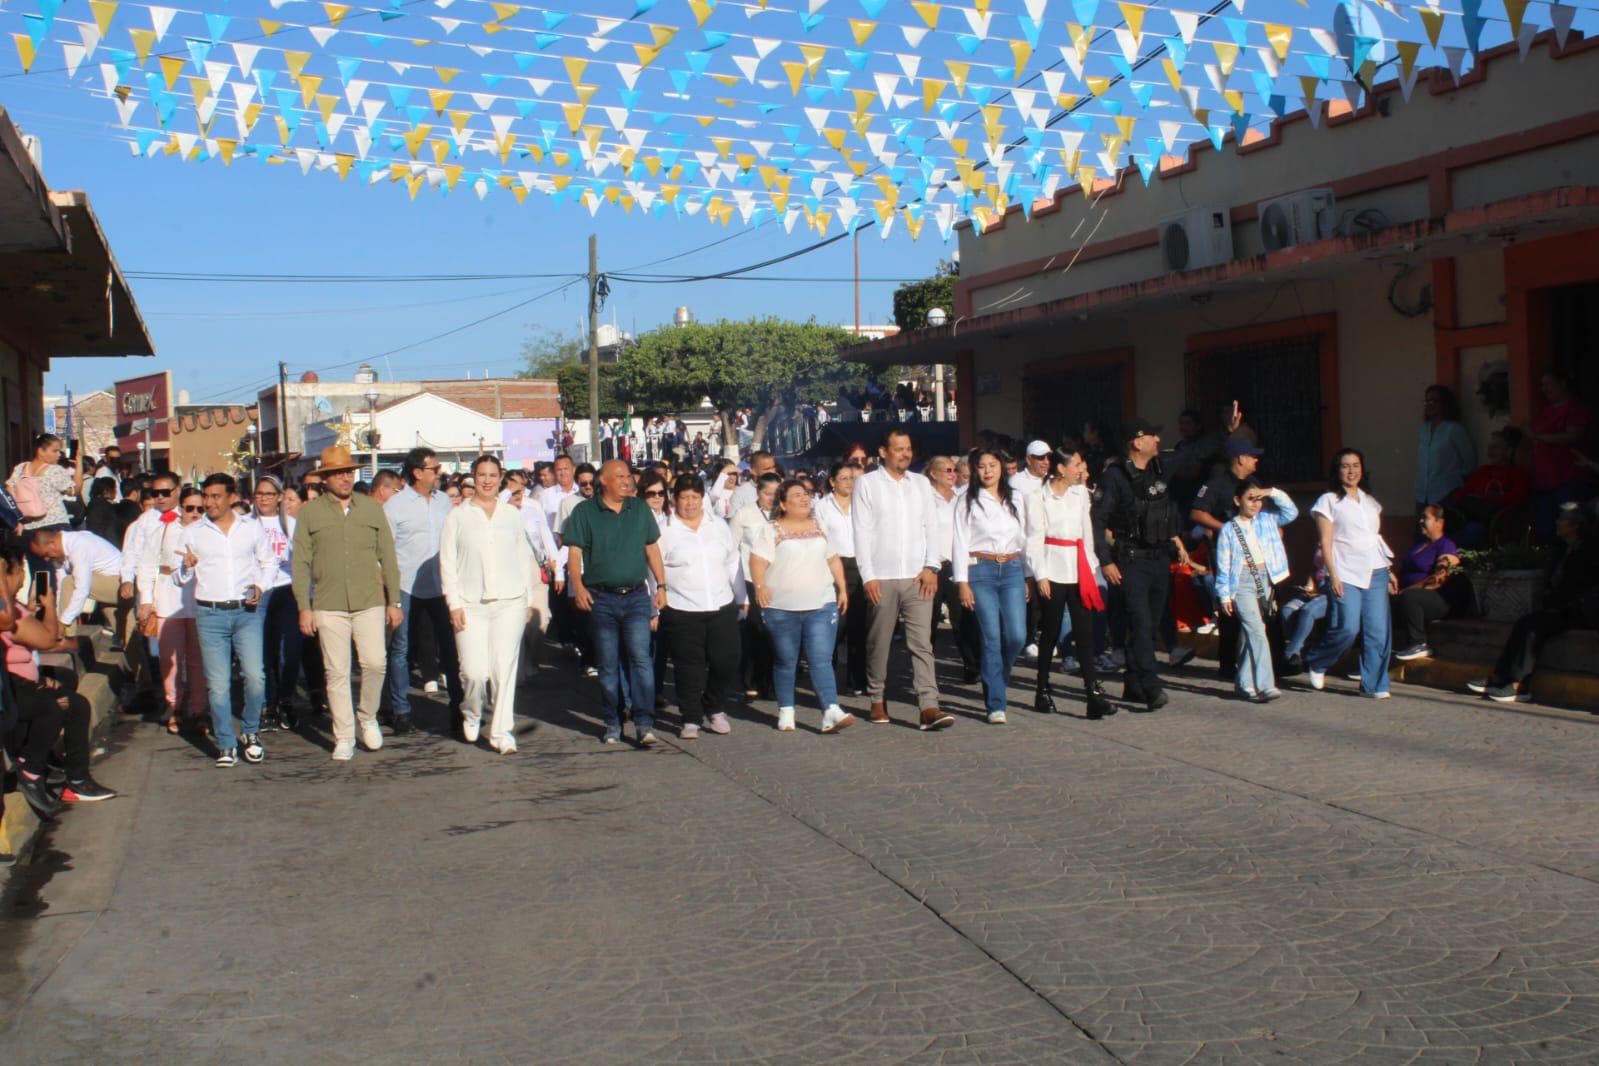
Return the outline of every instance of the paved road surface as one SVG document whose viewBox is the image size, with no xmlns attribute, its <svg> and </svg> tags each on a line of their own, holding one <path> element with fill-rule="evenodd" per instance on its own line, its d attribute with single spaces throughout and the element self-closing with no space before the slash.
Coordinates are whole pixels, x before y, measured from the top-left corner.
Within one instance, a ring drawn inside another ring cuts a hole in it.
<svg viewBox="0 0 1599 1066">
<path fill-rule="evenodd" d="M 102 774 L 124 797 L 66 817 L 14 887 L 0 930 L 0 1040 L 7 1061 L 338 1061 L 1043 1063 L 1599 1061 L 1599 717 L 1507 710 L 1416 688 L 1382 704 L 1343 692 L 1297 693 L 1267 709 L 1215 698 L 1215 683 L 1185 674 L 1167 711 L 1096 722 L 1017 710 L 1004 728 L 981 723 L 972 691 L 950 684 L 956 729 L 925 736 L 900 721 L 820 737 L 812 709 L 795 735 L 774 732 L 768 706 L 738 711 L 734 733 L 653 752 L 600 750 L 585 683 L 559 665 L 525 698 L 519 756 L 503 758 L 432 736 L 398 740 L 345 766 L 329 762 L 323 736 L 274 737 L 266 765 L 219 771 L 186 743 L 132 722 L 120 726 Z"/>
</svg>

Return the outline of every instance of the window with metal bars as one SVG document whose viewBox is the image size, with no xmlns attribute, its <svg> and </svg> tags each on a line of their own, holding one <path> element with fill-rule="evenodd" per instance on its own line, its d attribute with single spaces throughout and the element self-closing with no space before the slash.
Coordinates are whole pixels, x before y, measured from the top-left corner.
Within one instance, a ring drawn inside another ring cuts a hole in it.
<svg viewBox="0 0 1599 1066">
<path fill-rule="evenodd" d="M 1085 422 L 1105 423 L 1114 436 L 1125 415 L 1123 409 L 1125 366 L 1120 363 L 1100 363 L 1080 367 L 1028 371 L 1024 377 L 1023 412 L 1024 441 L 1042 439 L 1056 446 L 1067 436 L 1080 439 Z"/>
<path fill-rule="evenodd" d="M 1274 484 L 1317 483 L 1325 478 L 1322 432 L 1323 409 L 1321 360 L 1323 333 L 1315 332 L 1302 335 L 1191 351 L 1185 355 L 1185 385 L 1188 405 L 1212 421 L 1235 399 L 1240 403 L 1246 423 L 1256 431 L 1260 446 L 1267 451 L 1262 463 L 1262 475 Z"/>
</svg>

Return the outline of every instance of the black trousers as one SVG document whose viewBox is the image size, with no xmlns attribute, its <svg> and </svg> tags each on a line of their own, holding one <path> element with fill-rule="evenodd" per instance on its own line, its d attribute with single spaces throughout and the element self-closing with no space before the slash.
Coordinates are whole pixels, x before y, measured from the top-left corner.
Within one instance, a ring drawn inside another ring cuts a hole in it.
<svg viewBox="0 0 1599 1066">
<path fill-rule="evenodd" d="M 684 724 L 702 725 L 706 715 L 722 711 L 737 677 L 739 666 L 739 609 L 730 603 L 716 611 L 693 612 L 667 608 L 660 613 L 658 637 L 667 648 L 673 662 L 678 706 Z"/>
<path fill-rule="evenodd" d="M 764 626 L 759 604 L 751 597 L 747 612 L 740 626 L 740 656 L 739 675 L 745 692 L 756 691 L 761 699 L 771 698 L 773 691 L 773 675 L 774 657 L 769 637 Z"/>
<path fill-rule="evenodd" d="M 1072 633 L 1077 659 L 1085 680 L 1085 691 L 1091 693 L 1096 680 L 1094 628 L 1094 612 L 1083 604 L 1078 586 L 1074 584 L 1051 583 L 1051 597 L 1038 596 L 1042 626 L 1036 690 L 1039 695 L 1048 692 L 1054 657 L 1053 653 L 1059 638 L 1063 617 L 1069 613 L 1072 623 Z"/>
<path fill-rule="evenodd" d="M 1569 630 L 1586 627 L 1586 620 L 1580 610 L 1574 607 L 1540 610 L 1521 617 L 1515 624 L 1497 661 L 1491 681 L 1497 684 L 1526 682 L 1534 673 L 1538 655 L 1549 640 Z"/>
<path fill-rule="evenodd" d="M 1426 627 L 1429 623 L 1444 618 L 1449 612 L 1449 603 L 1440 591 L 1412 587 L 1391 598 L 1392 608 L 1391 612 L 1393 629 L 1392 646 L 1395 651 L 1400 651 L 1426 642 Z"/>
<path fill-rule="evenodd" d="M 1148 701 L 1162 691 L 1155 660 L 1155 634 L 1164 614 L 1170 591 L 1170 563 L 1163 557 L 1133 557 L 1121 563 L 1122 588 L 1127 624 L 1125 698 Z"/>
<path fill-rule="evenodd" d="M 14 751 L 20 753 L 22 765 L 31 773 L 45 774 L 48 767 L 48 755 L 58 738 L 63 741 L 65 770 L 69 781 L 80 782 L 87 779 L 90 753 L 89 745 L 90 707 L 87 698 L 74 691 L 45 688 L 41 684 L 13 676 L 13 686 L 17 699 L 17 721 Z"/>
<path fill-rule="evenodd" d="M 835 644 L 834 664 L 836 669 L 838 648 L 843 647 L 847 650 L 847 690 L 864 691 L 867 687 L 866 664 L 866 644 L 870 618 L 870 608 L 855 558 L 840 557 L 844 572 L 849 605 Z"/>
<path fill-rule="evenodd" d="M 464 702 L 464 686 L 460 676 L 458 653 L 446 598 L 442 594 L 436 597 L 413 597 L 410 603 L 408 653 L 407 657 L 410 662 L 426 661 L 421 657 L 427 653 L 434 662 L 421 673 L 424 683 L 445 674 L 450 705 L 458 706 Z"/>
<path fill-rule="evenodd" d="M 958 586 L 953 580 L 951 563 L 945 561 L 940 568 L 937 595 L 947 612 L 965 674 L 976 676 L 980 670 L 980 653 L 981 643 L 976 622 L 976 612 L 965 608 L 960 601 Z"/>
<path fill-rule="evenodd" d="M 1225 612 L 1220 612 L 1216 619 L 1218 642 L 1218 675 L 1225 680 L 1232 680 L 1236 673 L 1236 661 L 1241 632 L 1241 624 L 1236 614 L 1230 615 Z"/>
</svg>

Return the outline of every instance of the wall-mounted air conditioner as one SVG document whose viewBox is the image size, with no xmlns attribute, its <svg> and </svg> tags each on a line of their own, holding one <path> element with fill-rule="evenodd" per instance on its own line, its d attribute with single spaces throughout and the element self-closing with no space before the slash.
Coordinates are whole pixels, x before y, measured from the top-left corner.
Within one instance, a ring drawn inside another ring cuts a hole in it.
<svg viewBox="0 0 1599 1066">
<path fill-rule="evenodd" d="M 1263 247 L 1268 253 L 1336 235 L 1338 221 L 1334 192 L 1328 188 L 1313 188 L 1265 201 L 1259 205 L 1258 214 Z"/>
<path fill-rule="evenodd" d="M 1166 270 L 1176 272 L 1198 269 L 1230 261 L 1233 257 L 1233 242 L 1229 210 L 1225 208 L 1198 208 L 1161 220 L 1159 226 L 1162 260 Z"/>
</svg>

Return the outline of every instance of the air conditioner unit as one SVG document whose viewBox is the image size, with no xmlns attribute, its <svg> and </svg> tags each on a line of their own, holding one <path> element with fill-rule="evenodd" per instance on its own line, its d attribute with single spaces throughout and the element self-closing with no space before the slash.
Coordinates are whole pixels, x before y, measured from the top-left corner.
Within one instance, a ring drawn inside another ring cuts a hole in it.
<svg viewBox="0 0 1599 1066">
<path fill-rule="evenodd" d="M 1258 214 L 1263 247 L 1268 252 L 1279 251 L 1296 245 L 1335 236 L 1338 222 L 1334 192 L 1327 188 L 1313 188 L 1265 201 L 1260 204 Z"/>
<path fill-rule="evenodd" d="M 1229 210 L 1225 208 L 1198 208 L 1161 220 L 1159 226 L 1161 254 L 1165 268 L 1173 272 L 1199 269 L 1230 261 L 1233 257 L 1233 244 Z"/>
</svg>

